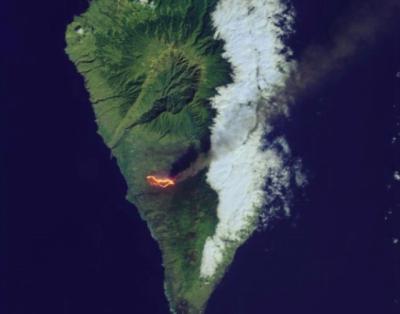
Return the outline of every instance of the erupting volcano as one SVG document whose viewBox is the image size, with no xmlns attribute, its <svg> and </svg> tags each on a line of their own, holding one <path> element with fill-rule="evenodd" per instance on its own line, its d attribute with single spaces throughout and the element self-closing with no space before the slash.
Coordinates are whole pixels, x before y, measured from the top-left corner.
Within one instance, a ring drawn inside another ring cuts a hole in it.
<svg viewBox="0 0 400 314">
<path fill-rule="evenodd" d="M 167 177 L 161 177 L 151 176 L 151 175 L 146 177 L 148 183 L 152 186 L 163 188 L 168 188 L 166 187 L 174 186 L 176 183 L 174 179 Z"/>
</svg>

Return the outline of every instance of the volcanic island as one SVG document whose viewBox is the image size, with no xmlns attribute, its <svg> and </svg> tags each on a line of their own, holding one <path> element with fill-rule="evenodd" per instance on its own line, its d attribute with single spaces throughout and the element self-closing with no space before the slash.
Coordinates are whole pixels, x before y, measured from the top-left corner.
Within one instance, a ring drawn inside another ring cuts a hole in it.
<svg viewBox="0 0 400 314">
<path fill-rule="evenodd" d="M 166 295 L 173 313 L 203 313 L 209 297 L 232 261 L 236 250 L 255 231 L 258 214 L 263 204 L 263 189 L 268 168 L 266 162 L 273 157 L 269 151 L 262 152 L 259 147 L 265 126 L 259 119 L 260 91 L 265 90 L 269 83 L 257 67 L 259 62 L 276 62 L 275 47 L 264 47 L 272 52 L 251 49 L 258 42 L 250 37 L 240 50 L 246 62 L 239 61 L 227 54 L 229 43 L 234 44 L 239 40 L 227 36 L 229 29 L 223 30 L 224 23 L 221 13 L 229 11 L 230 2 L 213 0 L 92 0 L 86 12 L 74 18 L 66 32 L 67 54 L 84 78 L 96 118 L 98 132 L 112 152 L 127 183 L 127 199 L 138 208 L 141 217 L 147 224 L 162 253 Z M 252 7 L 245 1 L 235 1 L 238 13 L 246 19 L 253 14 L 254 23 L 248 20 L 237 31 L 237 36 L 247 39 L 240 31 L 256 34 L 253 29 L 260 29 L 260 36 L 265 36 L 269 21 L 265 15 L 265 21 L 256 14 L 266 14 L 264 1 L 249 1 L 257 4 Z M 225 123 L 219 129 L 228 134 L 233 133 L 232 143 L 225 144 L 212 138 L 218 132 L 217 118 Z M 232 119 L 247 118 L 236 123 L 223 119 L 226 107 Z M 249 68 L 250 79 L 240 74 L 242 65 Z M 241 23 L 241 16 L 230 16 L 231 23 Z M 215 24 L 219 17 L 222 31 L 218 36 Z M 241 90 L 238 97 L 229 88 Z M 236 182 L 229 177 L 235 176 L 243 182 Z M 218 182 L 221 178 L 223 186 L 219 189 Z M 273 171 L 279 171 L 276 161 Z M 234 68 L 239 69 L 235 79 Z M 276 80 L 280 73 L 271 76 Z M 219 111 L 217 103 L 223 104 Z"/>
</svg>

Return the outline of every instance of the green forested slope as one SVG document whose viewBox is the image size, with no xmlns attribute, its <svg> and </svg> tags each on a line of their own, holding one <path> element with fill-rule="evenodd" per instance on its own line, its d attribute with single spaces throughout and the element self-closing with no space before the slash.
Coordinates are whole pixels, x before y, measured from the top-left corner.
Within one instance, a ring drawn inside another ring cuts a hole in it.
<svg viewBox="0 0 400 314">
<path fill-rule="evenodd" d="M 87 12 L 76 18 L 69 26 L 67 32 L 67 53 L 85 79 L 86 86 L 89 91 L 96 117 L 99 133 L 116 158 L 128 185 L 127 198 L 138 207 L 141 215 L 146 221 L 162 252 L 165 271 L 166 292 L 173 310 L 179 313 L 198 313 L 202 312 L 217 280 L 206 283 L 201 280 L 199 274 L 201 255 L 206 237 L 214 233 L 216 222 L 217 195 L 205 181 L 206 168 L 183 176 L 177 175 L 178 180 L 175 186 L 164 189 L 151 186 L 146 182 L 146 175 L 171 176 L 172 167 L 187 154 L 189 149 L 202 156 L 208 153 L 209 129 L 214 113 L 208 100 L 215 94 L 216 87 L 227 84 L 230 80 L 230 67 L 221 57 L 222 43 L 213 39 L 213 31 L 210 21 L 210 13 L 215 5 L 216 0 L 159 0 L 146 4 L 131 0 L 93 0 Z"/>
</svg>

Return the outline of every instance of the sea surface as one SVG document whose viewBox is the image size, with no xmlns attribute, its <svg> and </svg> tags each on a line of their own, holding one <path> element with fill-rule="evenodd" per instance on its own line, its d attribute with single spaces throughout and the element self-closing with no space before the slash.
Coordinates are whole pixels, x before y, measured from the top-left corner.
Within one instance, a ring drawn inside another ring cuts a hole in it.
<svg viewBox="0 0 400 314">
<path fill-rule="evenodd" d="M 168 314 L 168 306 L 164 295 L 161 255 L 145 224 L 140 218 L 135 207 L 125 200 L 126 186 L 114 160 L 96 132 L 95 118 L 82 79 L 66 56 L 64 36 L 66 25 L 89 6 L 87 0 L 21 1 L 3 0 L 0 6 L 0 26 L 2 37 L 0 56 L 0 80 L 1 104 L 6 114 L 1 114 L 2 179 L 1 246 L 0 262 L 4 303 L 0 301 L 0 312 L 8 314 L 133 314 Z M 301 159 L 309 182 L 302 192 L 297 190 L 290 218 L 275 219 L 240 248 L 232 265 L 210 300 L 207 314 L 291 314 L 295 313 L 308 314 L 391 314 L 400 313 L 400 245 L 395 242 L 400 237 L 399 184 L 393 173 L 400 168 L 397 138 L 400 131 L 400 79 L 395 74 L 400 71 L 400 36 L 393 30 L 381 34 L 373 45 L 360 51 L 295 100 L 290 119 L 279 126 L 289 142 L 294 156 Z M 288 43 L 298 59 L 310 45 L 329 46 L 329 41 L 340 27 L 341 18 L 355 1 L 336 1 L 298 0 L 293 2 L 297 13 L 296 32 Z"/>
</svg>

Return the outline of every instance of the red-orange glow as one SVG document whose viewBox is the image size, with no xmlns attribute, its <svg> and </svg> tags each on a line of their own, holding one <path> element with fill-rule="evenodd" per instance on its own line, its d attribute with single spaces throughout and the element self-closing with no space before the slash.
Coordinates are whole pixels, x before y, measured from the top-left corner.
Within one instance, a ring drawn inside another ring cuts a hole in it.
<svg viewBox="0 0 400 314">
<path fill-rule="evenodd" d="M 147 176 L 146 178 L 148 183 L 152 186 L 154 186 L 162 188 L 166 188 L 172 186 L 174 186 L 176 183 L 174 179 L 166 177 Z"/>
</svg>

